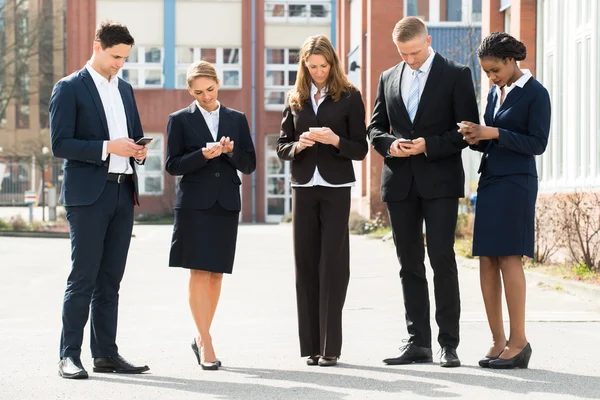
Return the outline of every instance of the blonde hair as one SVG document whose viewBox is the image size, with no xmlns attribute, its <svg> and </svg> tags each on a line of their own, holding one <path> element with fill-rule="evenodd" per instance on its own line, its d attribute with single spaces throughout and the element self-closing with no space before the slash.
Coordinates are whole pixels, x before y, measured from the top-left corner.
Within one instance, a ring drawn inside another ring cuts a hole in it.
<svg viewBox="0 0 600 400">
<path fill-rule="evenodd" d="M 206 61 L 201 60 L 193 63 L 188 69 L 186 78 L 188 87 L 190 87 L 195 79 L 202 77 L 213 79 L 217 83 L 219 83 L 218 75 L 213 65 Z"/>
<path fill-rule="evenodd" d="M 299 53 L 298 70 L 294 89 L 289 92 L 289 103 L 292 108 L 302 110 L 304 103 L 310 98 L 310 94 L 312 79 L 306 64 L 308 57 L 314 54 L 318 55 L 322 55 L 330 66 L 330 72 L 326 83 L 327 93 L 335 102 L 339 100 L 343 92 L 353 89 L 358 90 L 349 81 L 347 77 L 341 68 L 338 56 L 333 46 L 327 37 L 322 35 L 316 35 L 308 38 L 304 43 Z"/>
<path fill-rule="evenodd" d="M 422 35 L 427 38 L 428 34 L 428 30 L 423 20 L 417 17 L 413 16 L 409 16 L 402 19 L 395 25 L 392 35 L 395 42 L 406 42 L 418 36 Z"/>
</svg>

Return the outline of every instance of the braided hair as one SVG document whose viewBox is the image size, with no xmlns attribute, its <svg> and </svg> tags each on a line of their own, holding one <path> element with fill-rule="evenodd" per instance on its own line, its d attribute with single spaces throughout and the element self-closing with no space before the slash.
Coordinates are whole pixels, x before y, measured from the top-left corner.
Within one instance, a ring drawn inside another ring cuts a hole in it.
<svg viewBox="0 0 600 400">
<path fill-rule="evenodd" d="M 512 58 L 516 61 L 520 61 L 525 59 L 527 54 L 525 45 L 514 37 L 504 32 L 495 32 L 484 38 L 477 50 L 477 54 L 480 59 L 489 57 L 493 58 L 502 59 Z"/>
</svg>

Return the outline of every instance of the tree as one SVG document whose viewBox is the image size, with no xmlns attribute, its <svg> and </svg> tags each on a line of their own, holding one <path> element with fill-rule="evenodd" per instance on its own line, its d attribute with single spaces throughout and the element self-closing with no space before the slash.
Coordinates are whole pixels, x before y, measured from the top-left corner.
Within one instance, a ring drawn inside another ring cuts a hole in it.
<svg viewBox="0 0 600 400">
<path fill-rule="evenodd" d="M 42 129 L 47 127 L 47 107 L 54 79 L 53 68 L 54 53 L 64 47 L 62 43 L 57 43 L 54 37 L 54 25 L 60 20 L 59 16 L 64 10 L 54 11 L 54 1 L 48 0 L 0 0 L 0 129 L 6 119 L 6 115 L 9 105 L 14 102 L 16 109 L 16 128 L 27 128 L 29 120 L 29 97 L 33 94 L 38 94 L 40 98 L 40 106 L 42 111 L 40 119 Z"/>
</svg>

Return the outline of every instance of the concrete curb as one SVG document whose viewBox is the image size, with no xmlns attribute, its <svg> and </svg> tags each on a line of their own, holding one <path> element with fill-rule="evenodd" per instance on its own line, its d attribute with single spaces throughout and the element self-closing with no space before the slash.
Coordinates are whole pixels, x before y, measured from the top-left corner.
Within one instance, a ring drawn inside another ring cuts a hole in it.
<svg viewBox="0 0 600 400">
<path fill-rule="evenodd" d="M 69 238 L 70 236 L 69 232 L 55 232 L 33 231 L 0 231 L 0 237 L 19 237 L 42 238 Z"/>
</svg>

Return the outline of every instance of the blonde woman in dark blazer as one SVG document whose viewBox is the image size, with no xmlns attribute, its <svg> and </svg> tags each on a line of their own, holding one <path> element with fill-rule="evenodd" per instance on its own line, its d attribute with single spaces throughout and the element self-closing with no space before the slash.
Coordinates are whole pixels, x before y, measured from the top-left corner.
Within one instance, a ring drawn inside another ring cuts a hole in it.
<svg viewBox="0 0 600 400">
<path fill-rule="evenodd" d="M 348 222 L 350 210 L 350 191 L 355 182 L 352 160 L 361 160 L 367 155 L 368 145 L 366 140 L 365 111 L 360 92 L 350 83 L 341 68 L 338 57 L 330 41 L 323 35 L 307 38 L 301 50 L 295 87 L 289 94 L 284 111 L 277 151 L 279 158 L 291 161 L 292 203 L 298 318 L 301 356 L 308 357 L 307 365 L 334 366 L 341 353 L 342 337 L 342 314 L 349 278 L 349 241 Z"/>
<path fill-rule="evenodd" d="M 235 253 L 239 214 L 241 207 L 238 171 L 250 175 L 256 168 L 255 152 L 247 120 L 243 113 L 223 106 L 218 101 L 219 80 L 213 65 L 204 61 L 195 62 L 187 71 L 188 92 L 196 99 L 190 106 L 176 112 L 169 117 L 166 168 L 171 175 L 182 175 L 175 202 L 175 220 L 169 262 L 169 266 L 190 269 L 189 292 L 189 304 L 198 332 L 192 343 L 192 348 L 201 367 L 207 370 L 217 370 L 221 364 L 215 354 L 210 329 L 219 299 L 223 274 L 232 272 Z"/>
</svg>

